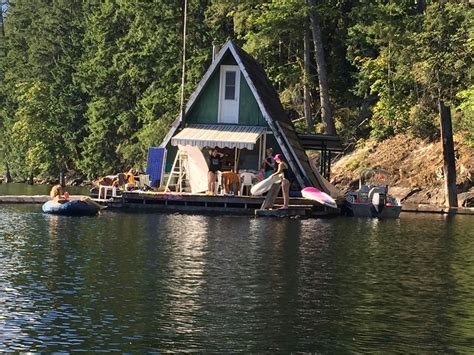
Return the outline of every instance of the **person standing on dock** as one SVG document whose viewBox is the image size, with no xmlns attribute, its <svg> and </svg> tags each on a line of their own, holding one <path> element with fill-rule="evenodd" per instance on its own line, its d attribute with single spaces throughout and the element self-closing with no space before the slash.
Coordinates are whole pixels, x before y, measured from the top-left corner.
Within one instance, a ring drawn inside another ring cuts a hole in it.
<svg viewBox="0 0 474 355">
<path fill-rule="evenodd" d="M 214 195 L 215 193 L 216 184 L 217 178 L 217 172 L 221 170 L 222 160 L 223 154 L 218 151 L 216 146 L 216 148 L 210 150 L 209 153 L 210 157 L 209 158 L 208 184 L 208 190 L 207 194 L 210 195 Z"/>
<path fill-rule="evenodd" d="M 281 178 L 281 182 L 280 182 L 282 190 L 283 200 L 284 203 L 282 209 L 288 209 L 289 207 L 289 191 L 290 185 L 289 180 L 285 178 L 285 171 L 288 170 L 288 165 L 283 160 L 283 158 L 281 154 L 276 154 L 274 158 L 276 165 L 277 165 L 276 170 L 271 176 L 280 176 Z"/>
</svg>

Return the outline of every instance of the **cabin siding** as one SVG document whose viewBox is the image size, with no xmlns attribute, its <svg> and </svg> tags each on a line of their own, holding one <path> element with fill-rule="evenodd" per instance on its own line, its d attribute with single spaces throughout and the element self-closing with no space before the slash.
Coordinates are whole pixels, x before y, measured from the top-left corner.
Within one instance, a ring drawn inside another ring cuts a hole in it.
<svg viewBox="0 0 474 355">
<path fill-rule="evenodd" d="M 264 117 L 252 92 L 245 78 L 241 72 L 240 87 L 239 117 L 239 124 L 243 125 L 256 126 L 261 126 L 268 127 L 268 124 Z"/>
<path fill-rule="evenodd" d="M 218 110 L 219 86 L 219 81 L 220 76 L 217 70 L 211 77 L 200 95 L 187 115 L 185 121 L 191 124 L 217 124 Z"/>
<path fill-rule="evenodd" d="M 220 74 L 220 70 L 216 70 L 209 80 L 189 112 L 187 114 L 185 121 L 190 124 L 218 124 L 218 118 Z M 238 125 L 260 126 L 269 127 L 249 86 L 241 72 L 240 81 L 239 121 Z M 221 61 L 221 65 L 237 65 L 237 62 L 229 52 Z"/>
</svg>

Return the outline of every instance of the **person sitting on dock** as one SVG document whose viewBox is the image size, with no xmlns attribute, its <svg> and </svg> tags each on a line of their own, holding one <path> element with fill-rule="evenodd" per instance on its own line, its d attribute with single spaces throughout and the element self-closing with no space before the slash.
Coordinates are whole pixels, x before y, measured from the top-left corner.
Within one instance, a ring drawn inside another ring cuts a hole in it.
<svg viewBox="0 0 474 355">
<path fill-rule="evenodd" d="M 136 179 L 137 173 L 137 171 L 133 168 L 132 168 L 126 173 L 124 173 L 125 177 L 125 190 L 128 191 L 132 190 L 136 187 L 137 177 Z"/>
<path fill-rule="evenodd" d="M 215 193 L 216 184 L 217 178 L 217 172 L 221 170 L 222 160 L 222 156 L 223 158 L 224 154 L 219 152 L 216 146 L 216 148 L 210 150 L 209 153 L 210 157 L 209 158 L 208 184 L 208 189 L 207 194 L 210 195 L 214 195 Z"/>
<path fill-rule="evenodd" d="M 289 180 L 285 178 L 285 170 L 288 170 L 288 166 L 283 160 L 283 158 L 281 154 L 276 154 L 274 158 L 275 161 L 277 166 L 276 168 L 276 172 L 269 176 L 281 176 L 281 184 L 283 199 L 284 204 L 283 205 L 282 209 L 288 209 L 289 207 L 289 191 L 290 185 Z"/>
<path fill-rule="evenodd" d="M 97 182 L 98 185 L 101 186 L 113 186 L 118 187 L 119 183 L 119 180 L 117 175 L 106 175 L 108 176 L 101 177 Z"/>
</svg>

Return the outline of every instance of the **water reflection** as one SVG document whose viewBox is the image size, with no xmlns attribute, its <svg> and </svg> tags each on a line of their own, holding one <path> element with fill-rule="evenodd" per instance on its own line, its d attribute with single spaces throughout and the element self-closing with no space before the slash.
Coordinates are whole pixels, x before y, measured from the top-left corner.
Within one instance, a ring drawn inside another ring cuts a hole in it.
<svg viewBox="0 0 474 355">
<path fill-rule="evenodd" d="M 38 206 L 0 206 L 0 350 L 5 351 L 169 351 L 366 353 L 371 352 L 468 352 L 473 346 L 474 313 L 471 300 L 474 295 L 473 219 L 410 215 L 394 221 L 354 219 L 305 220 L 149 214 L 105 213 L 93 218 L 67 218 L 41 215 Z"/>
</svg>

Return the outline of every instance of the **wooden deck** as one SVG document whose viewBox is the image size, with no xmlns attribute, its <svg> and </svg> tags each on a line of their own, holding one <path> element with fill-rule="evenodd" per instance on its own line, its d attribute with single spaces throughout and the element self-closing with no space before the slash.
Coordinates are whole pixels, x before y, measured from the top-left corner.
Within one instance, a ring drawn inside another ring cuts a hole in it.
<svg viewBox="0 0 474 355">
<path fill-rule="evenodd" d="M 147 192 L 125 192 L 119 197 L 108 200 L 107 205 L 111 208 L 115 208 L 131 210 L 152 210 L 170 212 L 195 213 L 213 213 L 243 215 L 256 215 L 256 211 L 260 209 L 265 197 L 243 196 L 210 196 L 203 194 Z M 304 211 L 304 216 L 325 216 L 339 214 L 339 210 L 328 208 L 317 203 L 303 198 L 291 198 L 289 211 L 285 212 L 289 215 L 294 212 L 290 210 L 299 210 L 298 214 L 302 215 L 301 211 Z M 282 198 L 277 198 L 274 211 L 283 204 Z M 272 215 L 271 211 L 260 215 Z M 284 214 L 282 211 L 278 214 Z"/>
<path fill-rule="evenodd" d="M 430 213 L 437 214 L 445 214 L 452 215 L 456 214 L 461 215 L 474 215 L 474 208 L 470 207 L 449 207 L 432 205 L 424 204 L 402 204 L 402 212 Z"/>
<path fill-rule="evenodd" d="M 16 196 L 10 195 L 3 195 L 5 196 L 0 196 L 0 204 L 42 204 L 49 200 L 49 195 L 14 195 Z"/>
</svg>

